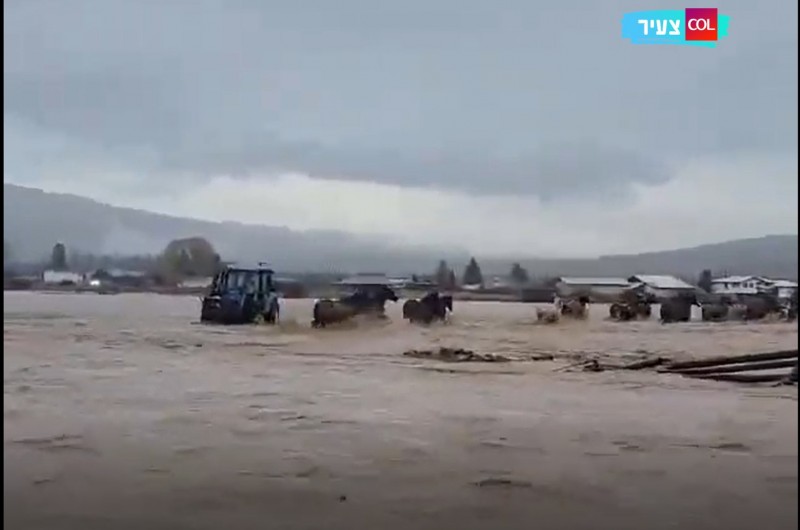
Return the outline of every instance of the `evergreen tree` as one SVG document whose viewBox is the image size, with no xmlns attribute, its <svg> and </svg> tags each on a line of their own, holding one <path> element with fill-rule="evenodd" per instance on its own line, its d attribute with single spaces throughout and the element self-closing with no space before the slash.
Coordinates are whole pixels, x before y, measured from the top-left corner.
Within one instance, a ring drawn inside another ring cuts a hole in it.
<svg viewBox="0 0 800 530">
<path fill-rule="evenodd" d="M 479 265 L 474 257 L 472 257 L 469 262 L 464 272 L 463 279 L 463 285 L 483 285 L 483 279 L 481 270 Z"/>
<path fill-rule="evenodd" d="M 441 260 L 438 265 L 437 269 L 434 276 L 434 279 L 437 285 L 442 288 L 447 288 L 451 271 L 447 264 L 447 261 Z"/>
<path fill-rule="evenodd" d="M 52 250 L 51 257 L 51 266 L 53 270 L 60 271 L 67 271 L 67 265 L 66 248 L 64 244 L 59 242 L 60 243 L 55 244 Z"/>
<path fill-rule="evenodd" d="M 526 284 L 529 280 L 529 276 L 527 270 L 518 263 L 514 263 L 511 269 L 510 276 L 513 281 L 518 284 Z"/>
<path fill-rule="evenodd" d="M 457 281 L 455 273 L 452 269 L 449 272 L 448 276 L 447 289 L 450 290 L 455 290 L 457 286 Z"/>
<path fill-rule="evenodd" d="M 698 285 L 704 292 L 710 293 L 712 289 L 712 273 L 710 269 L 706 269 L 701 272 L 698 281 Z"/>
</svg>

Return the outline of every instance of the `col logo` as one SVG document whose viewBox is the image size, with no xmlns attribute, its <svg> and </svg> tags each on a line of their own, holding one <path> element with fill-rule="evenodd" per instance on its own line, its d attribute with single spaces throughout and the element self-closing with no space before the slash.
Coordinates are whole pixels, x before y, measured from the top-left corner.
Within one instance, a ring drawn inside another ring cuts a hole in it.
<svg viewBox="0 0 800 530">
<path fill-rule="evenodd" d="M 658 10 L 631 12 L 624 15 L 622 21 L 622 38 L 630 39 L 633 44 L 654 44 L 687 45 L 709 47 L 716 47 L 718 39 L 727 36 L 730 17 L 718 14 L 718 8 L 687 8 L 683 10 Z"/>
</svg>

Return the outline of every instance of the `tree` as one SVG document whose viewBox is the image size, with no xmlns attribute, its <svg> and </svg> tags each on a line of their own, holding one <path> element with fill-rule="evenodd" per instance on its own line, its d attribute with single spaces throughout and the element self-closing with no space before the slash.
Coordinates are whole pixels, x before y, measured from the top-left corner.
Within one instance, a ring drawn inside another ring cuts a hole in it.
<svg viewBox="0 0 800 530">
<path fill-rule="evenodd" d="M 526 284 L 529 280 L 529 276 L 527 270 L 518 263 L 514 263 L 511 269 L 510 276 L 513 281 L 518 284 Z"/>
<path fill-rule="evenodd" d="M 457 286 L 457 281 L 455 273 L 452 269 L 449 272 L 448 276 L 447 289 L 450 290 L 455 290 Z"/>
<path fill-rule="evenodd" d="M 212 246 L 206 239 L 199 237 L 191 237 L 171 241 L 161 255 L 160 262 L 162 271 L 168 275 L 185 276 L 213 276 L 222 265 L 221 259 Z"/>
<path fill-rule="evenodd" d="M 449 268 L 447 263 L 445 260 L 441 260 L 438 265 L 436 272 L 435 271 L 434 279 L 437 285 L 441 288 L 447 288 L 449 281 L 451 269 Z"/>
<path fill-rule="evenodd" d="M 481 270 L 479 265 L 474 257 L 472 257 L 469 262 L 464 272 L 462 284 L 467 285 L 483 285 L 483 279 Z"/>
<path fill-rule="evenodd" d="M 698 285 L 704 292 L 710 293 L 712 289 L 712 274 L 711 270 L 706 269 L 701 272 L 698 281 Z"/>
<path fill-rule="evenodd" d="M 63 271 L 67 270 L 67 263 L 66 248 L 64 244 L 59 242 L 55 244 L 52 250 L 51 255 L 51 266 L 53 270 L 59 271 Z"/>
</svg>

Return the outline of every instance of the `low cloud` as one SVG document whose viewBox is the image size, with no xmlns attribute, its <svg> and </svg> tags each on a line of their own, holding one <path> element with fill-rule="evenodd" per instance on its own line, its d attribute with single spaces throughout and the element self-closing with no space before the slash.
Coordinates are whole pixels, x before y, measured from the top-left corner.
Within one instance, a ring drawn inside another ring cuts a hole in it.
<svg viewBox="0 0 800 530">
<path fill-rule="evenodd" d="M 301 174 L 263 175 L 237 179 L 219 175 L 178 195 L 118 198 L 112 190 L 54 180 L 36 183 L 48 190 L 77 193 L 120 205 L 182 216 L 309 229 L 340 230 L 363 235 L 384 236 L 399 243 L 415 243 L 455 247 L 464 246 L 483 255 L 518 255 L 567 257 L 657 250 L 729 239 L 733 233 L 740 237 L 793 232 L 797 224 L 797 159 L 784 159 L 780 164 L 754 156 L 728 160 L 699 160 L 677 170 L 677 177 L 659 185 L 634 188 L 631 198 L 616 205 L 588 204 L 578 201 L 555 204 L 524 196 L 494 195 L 476 196 L 458 192 L 329 179 L 317 179 Z M 781 182 L 780 186 L 752 188 L 752 181 Z M 770 206 L 766 208 L 755 208 L 754 193 Z"/>
<path fill-rule="evenodd" d="M 724 239 L 788 228 L 797 216 L 780 208 L 796 190 L 796 175 L 772 168 L 797 167 L 797 5 L 776 0 L 759 3 L 731 0 L 721 9 L 732 18 L 730 34 L 716 49 L 634 46 L 620 36 L 621 13 L 642 8 L 635 0 L 550 3 L 508 0 L 502 6 L 476 1 L 404 2 L 402 9 L 366 0 L 311 4 L 205 0 L 164 2 L 19 0 L 4 2 L 4 178 L 11 182 L 84 190 L 116 204 L 154 205 L 168 213 L 246 216 L 257 222 L 304 226 L 312 221 L 362 232 L 378 228 L 408 240 L 457 238 L 469 247 L 507 249 L 522 245 L 536 253 L 584 249 L 591 252 L 693 242 L 700 236 Z M 742 204 L 734 204 L 729 187 L 732 182 L 761 196 L 775 196 L 776 204 L 741 193 Z M 250 195 L 267 202 L 277 190 L 286 199 L 263 211 L 247 206 Z M 759 160 L 759 171 L 729 165 L 731 160 Z M 341 210 L 332 209 L 331 193 L 343 193 Z M 566 32 L 555 21 L 566 21 L 582 32 Z M 225 211 L 218 202 L 245 203 Z M 688 202 L 704 212 L 684 212 Z M 653 9 L 675 6 L 658 0 Z M 480 232 L 491 223 L 495 233 Z"/>
</svg>

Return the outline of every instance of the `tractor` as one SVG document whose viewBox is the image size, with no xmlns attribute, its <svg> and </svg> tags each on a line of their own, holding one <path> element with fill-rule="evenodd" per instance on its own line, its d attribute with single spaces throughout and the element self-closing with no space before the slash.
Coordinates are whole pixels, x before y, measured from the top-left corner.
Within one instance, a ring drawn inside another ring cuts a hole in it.
<svg viewBox="0 0 800 530">
<path fill-rule="evenodd" d="M 257 267 L 250 268 L 228 265 L 214 276 L 208 295 L 202 297 L 201 321 L 223 324 L 250 324 L 262 318 L 265 323 L 274 324 L 278 322 L 280 309 L 278 293 L 274 281 L 274 271 L 260 262 Z"/>
</svg>

